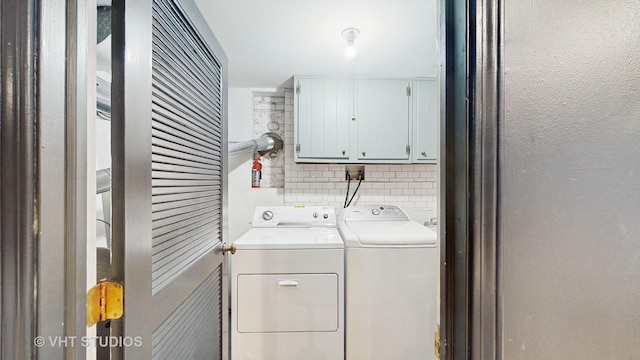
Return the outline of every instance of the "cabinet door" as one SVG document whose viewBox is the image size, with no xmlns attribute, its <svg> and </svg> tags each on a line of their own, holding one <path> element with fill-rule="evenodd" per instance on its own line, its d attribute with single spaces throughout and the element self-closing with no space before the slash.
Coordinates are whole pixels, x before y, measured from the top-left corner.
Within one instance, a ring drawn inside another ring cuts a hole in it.
<svg viewBox="0 0 640 360">
<path fill-rule="evenodd" d="M 349 122 L 352 116 L 350 82 L 349 80 L 326 79 L 305 79 L 295 78 L 296 90 L 294 131 L 295 135 L 296 153 L 295 159 L 303 161 L 318 159 L 349 159 Z"/>
<path fill-rule="evenodd" d="M 435 80 L 420 80 L 415 82 L 413 98 L 414 104 L 414 145 L 414 153 L 413 160 L 421 162 L 437 162 L 438 124 L 436 82 Z"/>
<path fill-rule="evenodd" d="M 410 89 L 411 81 L 401 80 L 361 80 L 356 82 L 356 114 L 358 147 L 357 160 L 409 160 L 410 128 L 410 114 L 411 102 Z"/>
</svg>

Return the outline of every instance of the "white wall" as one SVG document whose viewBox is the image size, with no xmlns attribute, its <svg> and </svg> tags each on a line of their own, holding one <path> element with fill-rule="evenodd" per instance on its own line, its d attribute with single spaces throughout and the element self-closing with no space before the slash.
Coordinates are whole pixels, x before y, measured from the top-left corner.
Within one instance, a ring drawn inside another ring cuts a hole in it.
<svg viewBox="0 0 640 360">
<path fill-rule="evenodd" d="M 284 205 L 284 189 L 268 188 L 251 188 L 252 151 L 245 153 L 229 156 L 229 185 L 228 189 L 229 203 L 229 232 L 230 240 L 234 241 L 248 230 L 256 206 L 269 205 Z M 254 88 L 229 88 L 229 131 L 228 136 L 230 141 L 250 140 L 254 138 L 253 126 L 254 92 L 264 93 L 277 92 L 277 89 Z"/>
</svg>

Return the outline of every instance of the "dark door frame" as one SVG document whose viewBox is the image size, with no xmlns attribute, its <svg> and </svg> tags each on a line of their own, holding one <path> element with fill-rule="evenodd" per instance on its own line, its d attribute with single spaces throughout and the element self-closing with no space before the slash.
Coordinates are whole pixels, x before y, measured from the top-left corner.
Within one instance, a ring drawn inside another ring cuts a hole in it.
<svg viewBox="0 0 640 360">
<path fill-rule="evenodd" d="M 87 176 L 86 163 L 87 119 L 86 84 L 87 0 L 1 0 L 0 17 L 2 45 L 0 83 L 2 95 L 0 125 L 0 278 L 1 297 L 0 308 L 0 357 L 20 359 L 50 358 L 83 359 L 87 349 L 71 342 L 71 337 L 78 339 L 86 334 L 86 296 Z"/>
<path fill-rule="evenodd" d="M 501 117 L 501 43 L 502 39 L 501 2 L 496 0 L 453 0 L 440 2 L 441 60 L 441 129 L 440 197 L 441 283 L 441 343 L 443 359 L 500 359 L 498 277 L 499 238 L 497 233 L 499 150 L 498 123 Z"/>
<path fill-rule="evenodd" d="M 2 50 L 0 60 L 1 67 L 0 80 L 2 99 L 0 110 L 0 239 L 0 279 L 2 297 L 0 311 L 0 358 L 31 359 L 34 354 L 31 344 L 36 332 L 36 305 L 34 298 L 36 291 L 36 252 L 37 232 L 34 225 L 36 219 L 37 183 L 37 143 L 36 82 L 35 77 L 37 65 L 34 57 L 37 52 L 36 35 L 38 26 L 35 1 L 3 0 L 0 4 Z"/>
</svg>

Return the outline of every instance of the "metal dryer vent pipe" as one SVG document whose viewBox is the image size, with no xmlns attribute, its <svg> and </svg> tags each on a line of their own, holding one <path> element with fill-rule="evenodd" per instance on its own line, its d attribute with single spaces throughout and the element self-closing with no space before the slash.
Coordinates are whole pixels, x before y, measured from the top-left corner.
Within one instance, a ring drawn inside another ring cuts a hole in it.
<svg viewBox="0 0 640 360">
<path fill-rule="evenodd" d="M 110 191 L 111 181 L 110 167 L 105 169 L 97 170 L 96 173 L 96 194 L 100 194 L 105 192 Z"/>
<path fill-rule="evenodd" d="M 237 154 L 249 151 L 253 151 L 256 152 L 272 150 L 276 145 L 277 140 L 273 135 L 269 134 L 265 134 L 260 137 L 251 140 L 243 141 L 233 141 L 229 142 L 229 146 L 228 151 L 229 155 Z"/>
<path fill-rule="evenodd" d="M 98 44 L 105 40 L 111 33 L 111 6 L 97 6 L 97 44 Z"/>
</svg>

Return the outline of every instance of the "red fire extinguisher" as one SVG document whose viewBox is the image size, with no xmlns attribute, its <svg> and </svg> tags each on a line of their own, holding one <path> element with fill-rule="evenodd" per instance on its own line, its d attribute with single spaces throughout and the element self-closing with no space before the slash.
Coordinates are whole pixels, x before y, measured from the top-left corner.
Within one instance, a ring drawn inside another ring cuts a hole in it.
<svg viewBox="0 0 640 360">
<path fill-rule="evenodd" d="M 261 174 L 261 170 L 262 166 L 260 162 L 260 158 L 256 157 L 253 164 L 252 169 L 252 188 L 259 188 L 260 186 Z"/>
</svg>

